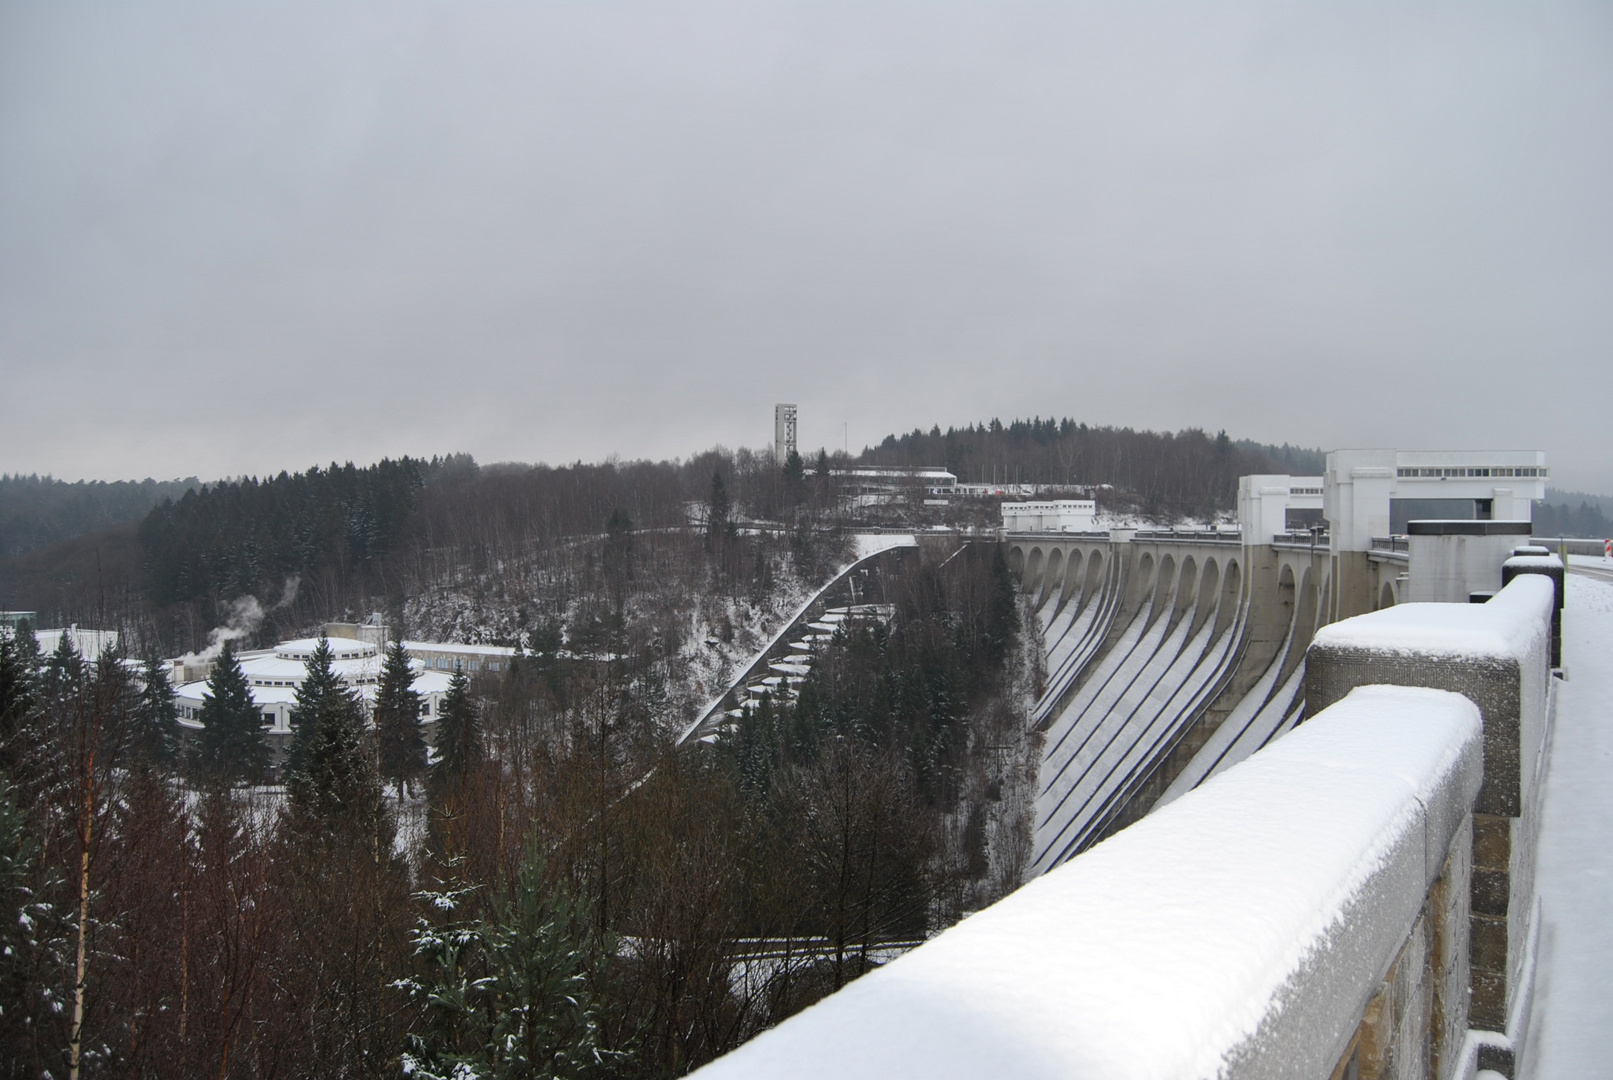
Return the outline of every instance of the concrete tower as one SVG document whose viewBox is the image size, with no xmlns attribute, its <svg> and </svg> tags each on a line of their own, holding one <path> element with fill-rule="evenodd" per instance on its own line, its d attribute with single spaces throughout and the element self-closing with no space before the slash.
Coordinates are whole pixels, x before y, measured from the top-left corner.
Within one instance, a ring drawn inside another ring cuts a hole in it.
<svg viewBox="0 0 1613 1080">
<path fill-rule="evenodd" d="M 775 458 L 778 465 L 783 466 L 790 452 L 797 450 L 797 412 L 795 404 L 776 404 L 775 409 Z"/>
</svg>

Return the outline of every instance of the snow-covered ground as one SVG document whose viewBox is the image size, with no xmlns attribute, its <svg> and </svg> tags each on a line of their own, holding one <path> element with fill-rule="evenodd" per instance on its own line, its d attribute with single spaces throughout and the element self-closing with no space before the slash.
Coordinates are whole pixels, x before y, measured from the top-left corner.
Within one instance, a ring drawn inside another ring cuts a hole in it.
<svg viewBox="0 0 1613 1080">
<path fill-rule="evenodd" d="M 1534 1080 L 1567 1080 L 1610 1075 L 1609 1050 L 1613 1037 L 1613 585 L 1571 573 L 1567 580 L 1567 604 L 1563 619 L 1564 661 L 1571 678 L 1560 687 L 1559 709 L 1545 784 L 1537 883 L 1542 900 L 1542 925 L 1529 1048 L 1525 1056 L 1525 1077 Z"/>
</svg>

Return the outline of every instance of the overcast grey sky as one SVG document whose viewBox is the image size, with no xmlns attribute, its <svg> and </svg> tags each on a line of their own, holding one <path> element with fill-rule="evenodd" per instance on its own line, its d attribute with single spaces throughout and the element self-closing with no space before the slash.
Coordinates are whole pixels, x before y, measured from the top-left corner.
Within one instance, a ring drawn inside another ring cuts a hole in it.
<svg viewBox="0 0 1613 1080">
<path fill-rule="evenodd" d="M 1324 446 L 1545 448 L 1559 485 L 1613 493 L 1613 4 L 1533 4 L 613 3 L 64 4 L 0 3 L 0 470 L 101 478 L 258 473 L 328 461 L 467 450 L 483 461 L 687 455 L 708 446 L 768 444 L 774 401 L 799 402 L 803 445 L 862 445 L 890 431 L 1037 414 Z"/>
</svg>

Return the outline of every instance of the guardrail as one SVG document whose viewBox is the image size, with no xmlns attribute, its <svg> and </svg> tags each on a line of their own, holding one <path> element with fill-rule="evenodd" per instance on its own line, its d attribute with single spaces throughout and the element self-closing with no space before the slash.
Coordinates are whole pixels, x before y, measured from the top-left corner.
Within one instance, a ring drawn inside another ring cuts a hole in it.
<svg viewBox="0 0 1613 1080">
<path fill-rule="evenodd" d="M 1533 537 L 1530 542 L 1536 545 L 1548 547 L 1555 551 L 1565 548 L 1569 555 L 1601 557 L 1605 554 L 1607 541 L 1603 539 Z"/>
<path fill-rule="evenodd" d="M 1428 944 L 1458 929 L 1469 887 L 1463 858 L 1481 773 L 1481 723 L 1475 706 L 1454 693 L 1412 688 L 1363 689 L 1213 781 L 701 1070 L 702 1078 L 924 1077 L 1295 1078 L 1368 1075 L 1380 1056 L 1415 1056 L 1449 1077 L 1462 1054 L 1466 992 L 1465 969 Z"/>
</svg>

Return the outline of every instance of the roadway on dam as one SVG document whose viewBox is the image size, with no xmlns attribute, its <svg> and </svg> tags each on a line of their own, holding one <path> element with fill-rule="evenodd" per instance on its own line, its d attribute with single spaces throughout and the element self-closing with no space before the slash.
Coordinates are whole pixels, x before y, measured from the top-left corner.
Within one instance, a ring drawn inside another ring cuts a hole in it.
<svg viewBox="0 0 1613 1080">
<path fill-rule="evenodd" d="M 1558 713 L 1547 765 L 1537 871 L 1542 923 L 1530 1035 L 1524 1058 L 1526 1080 L 1565 1080 L 1608 1075 L 1609 1033 L 1613 1031 L 1613 921 L 1606 912 L 1613 893 L 1613 688 L 1613 567 L 1585 566 L 1571 556 L 1563 625 L 1564 660 L 1568 677 L 1559 690 Z"/>
</svg>

